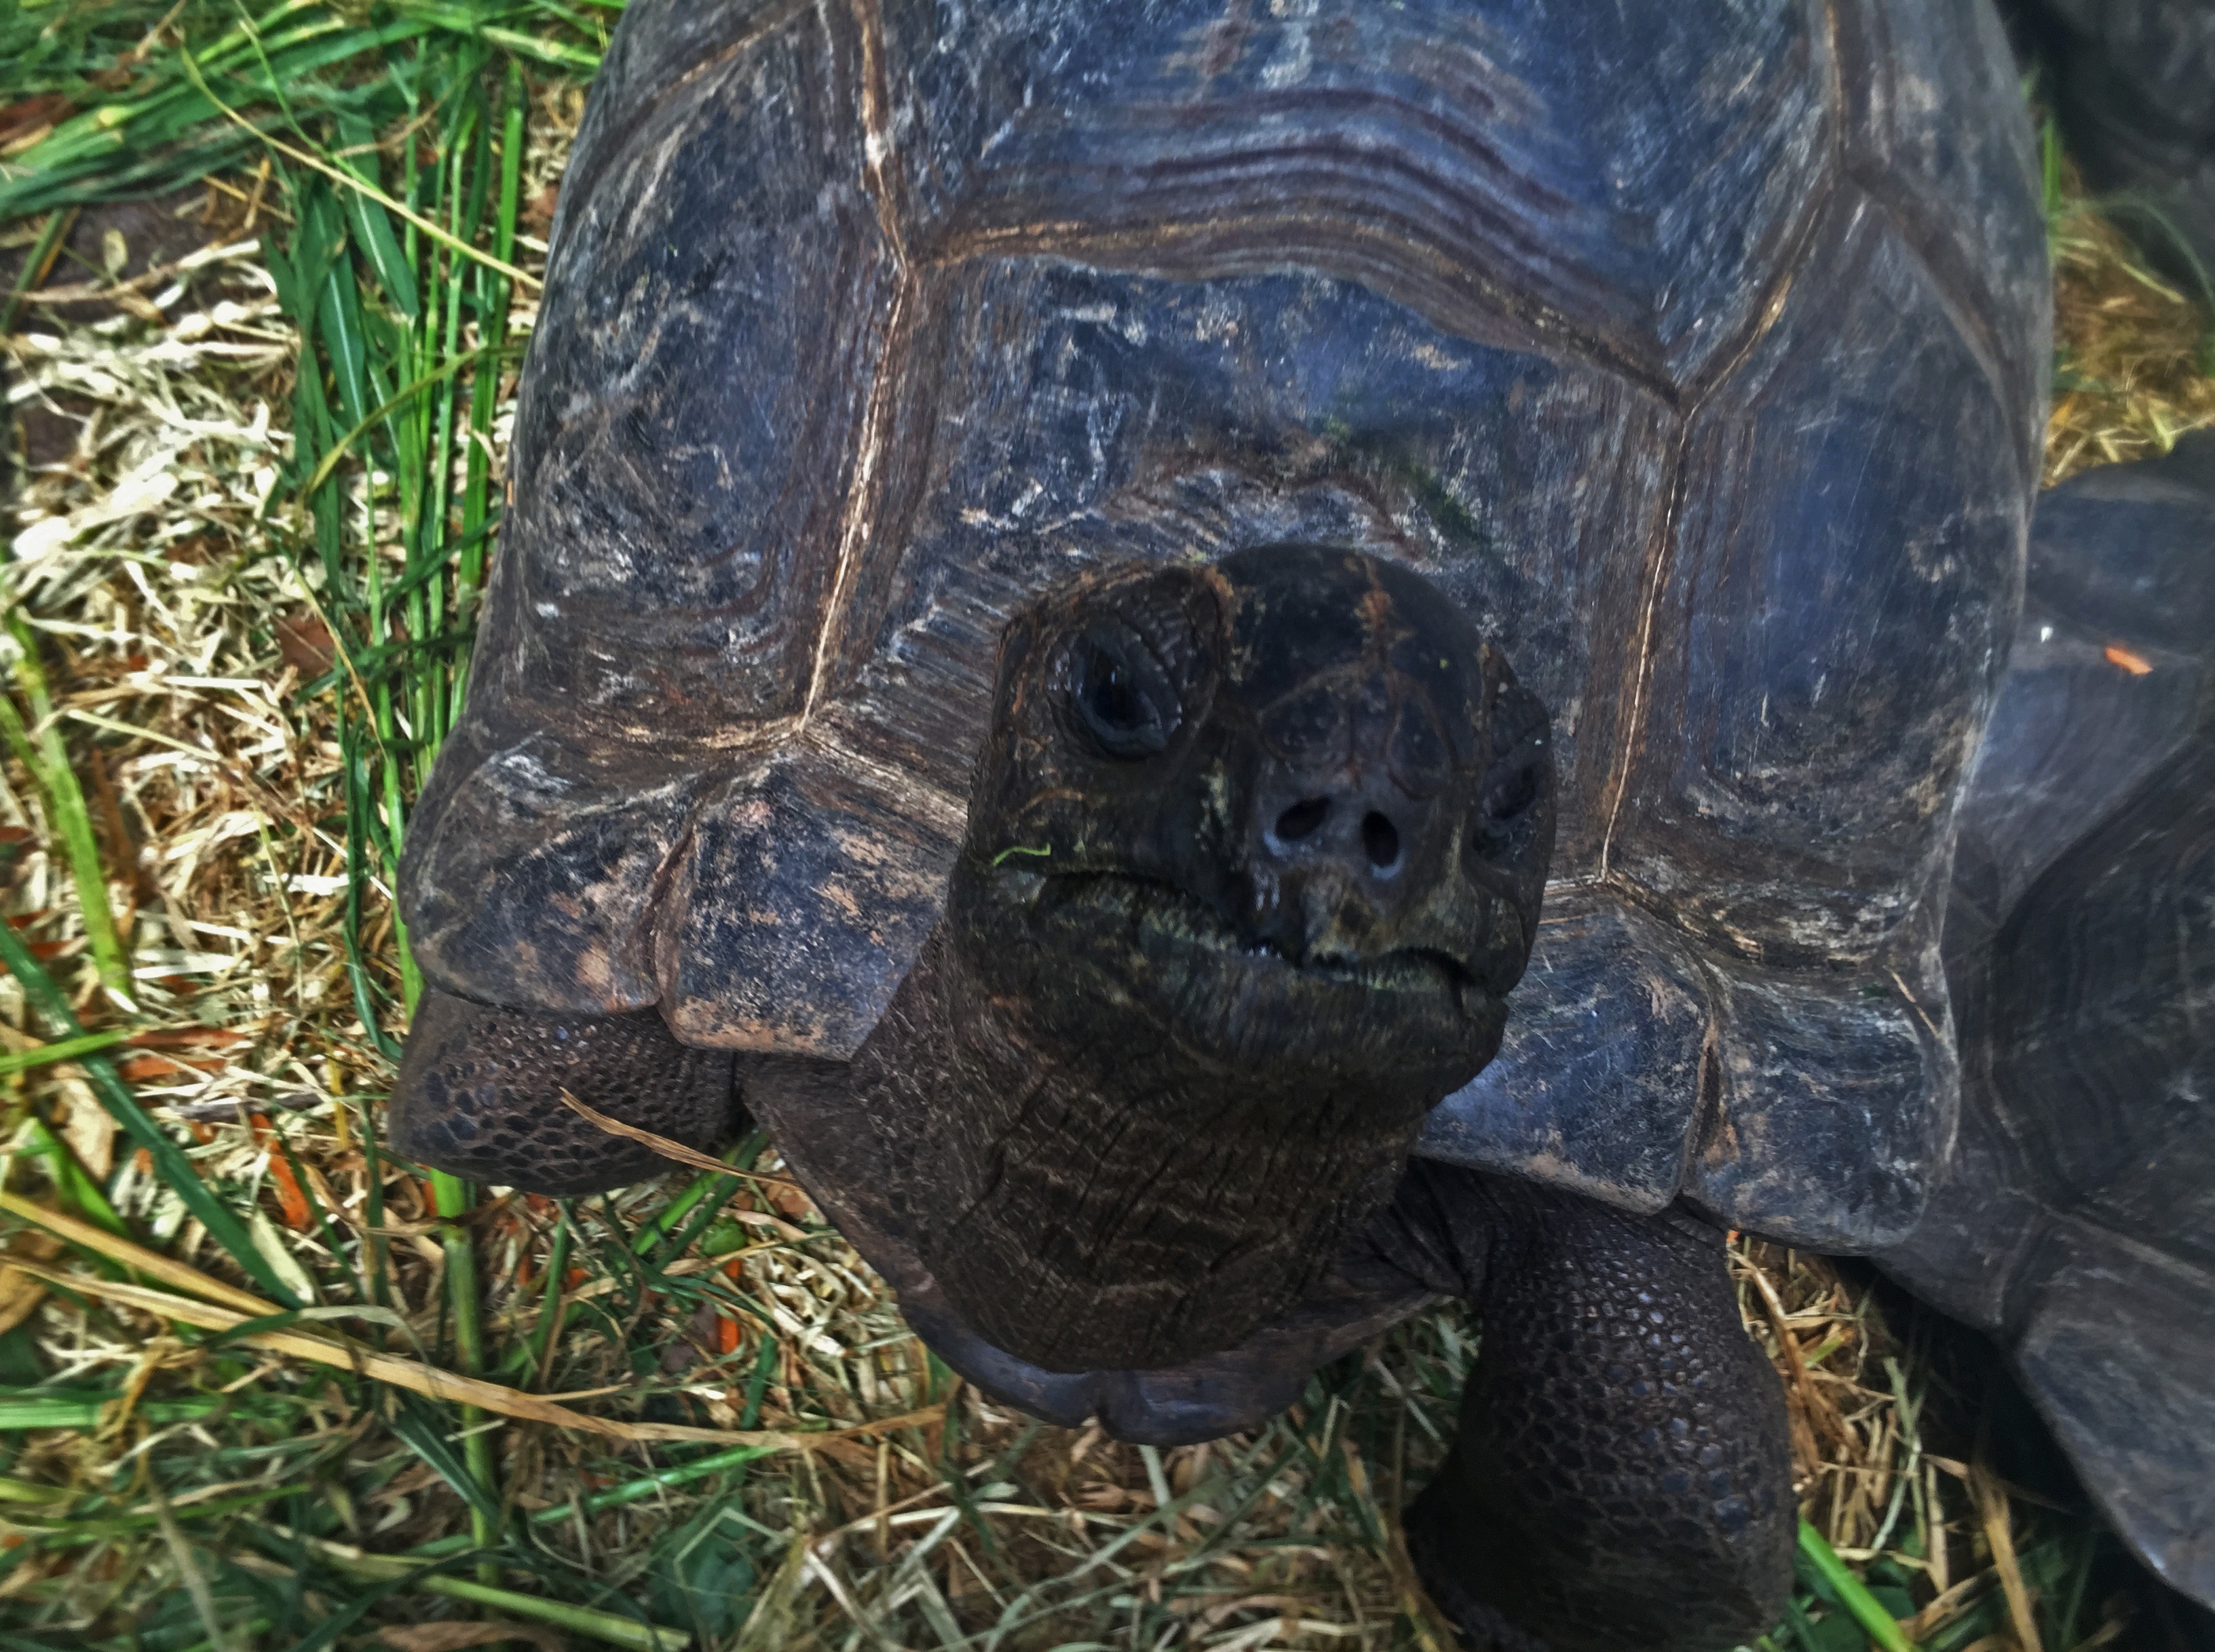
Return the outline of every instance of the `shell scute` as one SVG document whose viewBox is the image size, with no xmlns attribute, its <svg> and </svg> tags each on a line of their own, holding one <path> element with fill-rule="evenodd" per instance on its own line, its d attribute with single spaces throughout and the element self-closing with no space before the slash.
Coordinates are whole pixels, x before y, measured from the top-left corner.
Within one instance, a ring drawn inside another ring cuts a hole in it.
<svg viewBox="0 0 2215 1652">
<path fill-rule="evenodd" d="M 1214 276 L 1294 264 L 1362 282 L 1455 333 L 1496 332 L 1504 315 L 1532 316 L 1596 358 L 1659 382 L 1689 382 L 1758 313 L 1810 198 L 1819 194 L 1835 150 L 1828 38 L 1818 6 L 1623 8 L 1603 28 L 1563 28 L 1513 4 L 1318 5 L 1232 10 L 1194 2 L 1132 11 L 1035 3 L 972 9 L 920 2 L 887 7 L 886 61 L 901 106 L 899 166 L 922 248 L 939 257 L 1057 251 L 1089 263 Z"/>
<path fill-rule="evenodd" d="M 816 651 L 837 600 L 837 547 L 853 490 L 869 399 L 884 353 L 898 263 L 864 184 L 856 45 L 847 24 L 810 12 L 727 51 L 598 135 L 584 187 L 566 197 L 517 421 L 508 545 L 492 617 L 501 693 L 510 707 L 623 741 L 663 743 L 797 713 L 806 704 Z"/>
<path fill-rule="evenodd" d="M 1996 401 L 1925 274 L 1883 217 L 1845 198 L 1768 335 L 1693 419 L 1684 459 L 1684 499 L 1651 632 L 1649 705 L 1608 858 L 1611 873 L 1665 902 L 1724 947 L 1784 963 L 1865 960 L 1881 949 L 1932 883 L 1949 844 L 1954 803 L 1991 701 L 2016 621 L 2029 501 L 2011 465 L 1990 462 L 2012 450 L 2020 415 Z"/>
</svg>

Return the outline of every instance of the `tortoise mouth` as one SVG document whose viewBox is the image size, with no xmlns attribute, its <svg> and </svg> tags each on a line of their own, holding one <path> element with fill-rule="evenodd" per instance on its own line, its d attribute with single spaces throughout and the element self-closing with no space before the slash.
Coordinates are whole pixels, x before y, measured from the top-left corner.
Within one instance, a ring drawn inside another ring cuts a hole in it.
<svg viewBox="0 0 2215 1652">
<path fill-rule="evenodd" d="M 950 961 L 980 995 L 1017 1019 L 1026 1043 L 1084 1062 L 1180 1062 L 1266 1087 L 1328 1076 L 1410 1102 L 1409 1129 L 1425 1109 L 1463 1083 L 1496 1053 L 1505 1022 L 1504 994 L 1493 989 L 1482 956 L 1464 957 L 1433 933 L 1386 933 L 1379 939 L 1408 943 L 1354 952 L 1316 947 L 1298 958 L 1260 940 L 1204 897 L 1167 880 L 1098 865 L 1051 874 L 1007 868 L 966 887 L 959 878 L 948 909 Z"/>
<path fill-rule="evenodd" d="M 1207 902 L 1174 884 L 1128 872 L 1091 870 L 1044 875 L 1033 905 L 1046 921 L 1074 920 L 1095 933 L 1121 932 L 1135 960 L 1181 957 L 1217 970 L 1242 974 L 1263 988 L 1274 981 L 1292 990 L 1322 988 L 1435 1006 L 1461 1019 L 1482 1015 L 1493 1006 L 1493 996 L 1468 963 L 1441 949 L 1417 945 L 1361 955 L 1318 951 L 1295 958 L 1270 940 L 1242 933 Z"/>
</svg>

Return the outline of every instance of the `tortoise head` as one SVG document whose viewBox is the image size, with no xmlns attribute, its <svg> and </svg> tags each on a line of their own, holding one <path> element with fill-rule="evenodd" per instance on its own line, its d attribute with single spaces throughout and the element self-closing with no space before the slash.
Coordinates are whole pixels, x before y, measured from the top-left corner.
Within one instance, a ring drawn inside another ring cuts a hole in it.
<svg viewBox="0 0 2215 1652">
<path fill-rule="evenodd" d="M 1016 618 L 1001 646 L 995 713 L 948 899 L 947 936 L 959 964 L 1040 1047 L 1121 1054 L 1174 1045 L 1183 1058 L 1266 1083 L 1271 1073 L 1361 1074 L 1407 1129 L 1494 1055 L 1504 1026 L 1504 1000 L 1528 959 L 1553 836 L 1554 780 L 1547 713 L 1462 609 L 1416 572 L 1363 554 L 1295 544 L 1247 549 L 1213 565 L 1127 567 L 1077 580 Z"/>
</svg>

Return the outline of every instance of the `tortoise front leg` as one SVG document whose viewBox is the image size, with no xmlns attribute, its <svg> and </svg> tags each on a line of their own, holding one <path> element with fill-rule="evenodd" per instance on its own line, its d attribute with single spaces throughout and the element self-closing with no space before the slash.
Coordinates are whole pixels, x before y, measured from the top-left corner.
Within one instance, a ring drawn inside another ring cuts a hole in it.
<svg viewBox="0 0 2215 1652">
<path fill-rule="evenodd" d="M 1474 1182 L 1481 1196 L 1451 1199 L 1464 1268 L 1483 1318 L 1481 1353 L 1463 1399 L 1460 1432 L 1448 1461 L 1408 1512 L 1409 1550 L 1432 1595 L 1479 1642 L 1488 1634 L 1506 1649 L 1711 1651 L 1749 1641 L 1775 1624 L 1790 1585 L 1795 1514 L 1782 1392 L 1774 1371 L 1745 1331 L 1728 1282 L 1721 1233 L 1687 1216 L 1634 1216 L 1572 1195 L 1506 1184 L 1469 1172 L 1444 1172 Z"/>
<path fill-rule="evenodd" d="M 669 1163 L 644 1145 L 605 1133 L 564 1104 L 559 1092 L 565 1088 L 597 1111 L 696 1149 L 709 1150 L 732 1133 L 736 1116 L 733 1054 L 681 1045 L 653 1009 L 607 1018 L 486 1006 L 432 989 L 420 1000 L 388 1111 L 388 1141 L 399 1154 L 473 1180 L 559 1196 L 602 1191 L 661 1173 Z"/>
</svg>

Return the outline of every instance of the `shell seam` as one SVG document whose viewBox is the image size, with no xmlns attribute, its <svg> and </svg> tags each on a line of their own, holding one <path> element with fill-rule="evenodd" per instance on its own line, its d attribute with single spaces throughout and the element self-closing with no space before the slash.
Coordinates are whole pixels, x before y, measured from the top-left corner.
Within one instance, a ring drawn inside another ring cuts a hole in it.
<svg viewBox="0 0 2215 1652">
<path fill-rule="evenodd" d="M 824 696 L 867 549 L 880 459 L 893 419 L 895 368 L 917 285 L 891 193 L 887 166 L 892 150 L 886 121 L 886 91 L 882 83 L 881 21 L 868 0 L 856 0 L 854 13 L 862 59 L 859 70 L 864 152 L 862 187 L 870 199 L 892 256 L 897 282 L 887 313 L 846 505 L 842 511 L 838 557 L 816 644 L 806 698 L 800 713 L 799 728 L 806 731 Z"/>
<path fill-rule="evenodd" d="M 1674 560 L 1673 546 L 1686 490 L 1684 462 L 1697 419 L 1714 395 L 1737 374 L 1782 317 L 1797 270 L 1830 213 L 1840 177 L 1846 175 L 1846 110 L 1839 73 L 1836 16 L 1829 4 L 1823 12 L 1829 41 L 1828 103 L 1832 114 L 1832 163 L 1791 236 L 1776 278 L 1757 317 L 1737 347 L 1709 373 L 1697 394 L 1680 410 L 1681 422 L 1670 458 L 1671 478 L 1640 620 L 1636 658 L 1630 677 L 1630 706 L 1603 795 L 1610 794 L 1595 882 L 1621 888 L 1611 869 L 1612 847 L 1622 812 L 1630 793 L 1632 772 L 1649 711 L 1647 698 L 1654 662 L 1654 622 L 1660 597 Z"/>
</svg>

